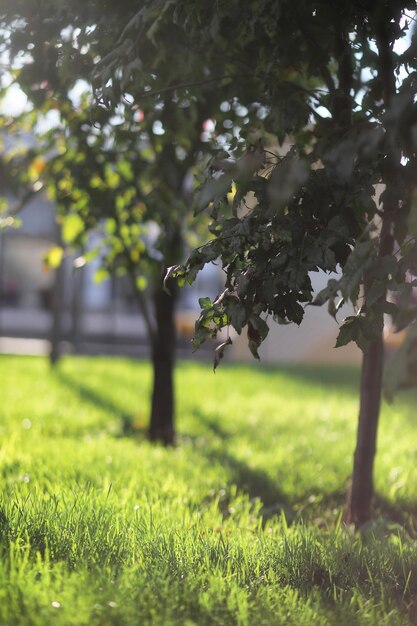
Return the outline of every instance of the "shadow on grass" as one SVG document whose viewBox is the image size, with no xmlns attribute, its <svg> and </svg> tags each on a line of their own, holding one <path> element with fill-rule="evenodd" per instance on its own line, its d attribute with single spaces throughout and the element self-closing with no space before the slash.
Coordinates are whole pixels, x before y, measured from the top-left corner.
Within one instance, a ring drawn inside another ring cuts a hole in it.
<svg viewBox="0 0 417 626">
<path fill-rule="evenodd" d="M 341 390 L 351 392 L 359 392 L 359 387 L 360 371 L 359 367 L 340 365 L 295 365 L 291 364 L 284 367 L 282 366 L 275 367 L 269 366 L 264 366 L 261 371 L 266 374 L 271 373 L 280 373 L 291 378 L 294 381 L 311 385 L 315 385 L 334 388 L 338 388 Z"/>
<path fill-rule="evenodd" d="M 237 458 L 222 447 L 210 446 L 210 434 L 212 442 L 233 440 L 234 433 L 221 424 L 216 418 L 194 407 L 193 412 L 197 420 L 203 425 L 209 440 L 208 445 L 199 450 L 209 462 L 223 466 L 230 477 L 230 483 L 235 484 L 241 493 L 246 493 L 250 499 L 259 499 L 262 503 L 261 515 L 265 521 L 284 512 L 288 522 L 299 520 L 312 521 L 323 520 L 324 525 L 331 525 L 338 514 L 343 510 L 347 485 L 341 485 L 337 492 L 320 494 L 316 501 L 310 502 L 307 495 L 302 502 L 295 502 L 279 488 L 279 475 L 275 480 L 264 470 L 251 467 L 246 461 Z M 79 396 L 80 400 L 99 407 L 113 416 L 119 416 L 121 423 L 119 437 L 139 436 L 141 440 L 146 437 L 146 427 L 137 425 L 137 417 L 133 414 L 124 411 L 113 401 L 83 384 L 75 378 L 57 369 L 55 373 L 57 380 Z M 417 501 L 399 500 L 393 502 L 377 493 L 374 498 L 373 518 L 402 526 L 413 538 L 417 538 Z M 283 370 L 292 376 L 309 381 L 326 381 L 326 385 L 340 386 L 340 371 L 346 370 L 348 375 L 345 379 L 345 388 L 353 387 L 358 372 L 353 368 L 338 368 L 333 372 L 331 368 L 318 368 L 316 372 L 310 367 L 294 367 Z M 221 507 L 226 512 L 228 507 L 227 500 Z M 275 373 L 280 370 L 270 368 Z M 323 371 L 327 375 L 322 378 Z M 190 437 L 191 440 L 199 438 Z"/>
<path fill-rule="evenodd" d="M 277 512 L 289 505 L 287 496 L 279 487 L 279 482 L 272 479 L 265 471 L 252 468 L 245 462 L 222 450 L 209 449 L 205 454 L 206 457 L 210 462 L 219 464 L 229 473 L 231 482 L 237 486 L 240 491 L 247 493 L 250 499 L 260 499 L 265 508 L 276 508 Z"/>
<path fill-rule="evenodd" d="M 308 523 L 313 523 L 326 528 L 332 528 L 343 513 L 348 485 L 348 480 L 332 493 L 321 493 L 313 499 L 307 495 L 300 501 L 295 501 L 279 488 L 279 475 L 275 480 L 264 470 L 254 468 L 244 461 L 238 458 L 223 448 L 208 445 L 203 453 L 209 462 L 223 466 L 230 476 L 230 481 L 237 486 L 238 490 L 245 493 L 252 499 L 258 498 L 263 505 L 260 513 L 265 521 L 284 512 L 288 522 L 301 521 Z M 372 520 L 380 520 L 389 532 L 395 532 L 395 526 L 399 525 L 413 538 L 417 538 L 417 501 L 398 500 L 393 502 L 377 492 L 374 497 L 372 511 Z M 195 411 L 196 416 L 205 427 L 206 431 L 222 441 L 233 440 L 233 433 L 225 428 L 214 418 L 200 411 Z"/>
<path fill-rule="evenodd" d="M 289 520 L 293 519 L 294 513 L 289 503 L 287 495 L 279 488 L 279 480 L 273 480 L 264 470 L 252 468 L 244 461 L 237 458 L 222 447 L 214 447 L 209 444 L 201 451 L 210 463 L 222 466 L 228 474 L 230 483 L 236 485 L 239 491 L 247 494 L 251 500 L 259 499 L 263 506 L 261 513 L 265 520 L 284 511 Z M 214 418 L 197 409 L 194 409 L 194 416 L 205 426 L 207 436 L 213 435 L 212 441 L 216 440 L 225 441 L 233 438 L 233 433 L 227 430 Z M 222 505 L 223 510 L 228 508 Z"/>
<path fill-rule="evenodd" d="M 95 407 L 99 407 L 113 416 L 118 416 L 120 419 L 120 433 L 116 436 L 123 437 L 129 437 L 137 435 L 143 437 L 147 437 L 147 428 L 143 425 L 138 425 L 137 420 L 137 416 L 124 411 L 113 401 L 83 384 L 78 380 L 59 370 L 55 370 L 54 374 L 58 381 L 66 386 L 72 391 L 77 394 L 81 401 L 89 403 Z"/>
<path fill-rule="evenodd" d="M 203 411 L 199 407 L 195 407 L 192 409 L 192 413 L 196 420 L 205 427 L 208 435 L 213 435 L 219 439 L 225 441 L 229 439 L 233 436 L 233 433 L 229 431 L 221 424 L 217 418 Z"/>
<path fill-rule="evenodd" d="M 408 500 L 402 500 L 400 499 L 395 502 L 390 501 L 379 493 L 374 496 L 373 508 L 374 518 L 382 518 L 387 521 L 402 526 L 415 540 L 417 537 L 417 502 L 413 502 Z"/>
<path fill-rule="evenodd" d="M 411 538 L 417 539 L 417 502 L 400 499 L 393 502 L 377 492 L 373 498 L 370 524 L 365 524 L 363 529 L 366 533 L 369 529 L 372 533 L 379 529 L 385 534 L 390 534 L 397 531 L 399 526 L 405 530 Z M 315 502 L 310 504 L 307 499 L 297 507 L 297 517 L 305 522 L 311 522 L 327 528 L 331 527 L 344 511 L 348 484 L 336 491 L 320 495 Z"/>
</svg>

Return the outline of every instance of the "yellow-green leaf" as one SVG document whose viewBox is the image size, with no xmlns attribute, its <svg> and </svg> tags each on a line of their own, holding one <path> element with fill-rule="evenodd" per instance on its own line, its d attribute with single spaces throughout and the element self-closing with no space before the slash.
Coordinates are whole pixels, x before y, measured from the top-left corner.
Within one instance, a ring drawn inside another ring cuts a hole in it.
<svg viewBox="0 0 417 626">
<path fill-rule="evenodd" d="M 73 243 L 84 229 L 84 223 L 80 216 L 76 214 L 70 214 L 64 218 L 62 229 L 62 238 L 65 243 Z"/>
<path fill-rule="evenodd" d="M 103 268 L 100 268 L 95 272 L 94 277 L 94 282 L 99 283 L 103 282 L 105 280 L 109 277 L 109 274 L 107 270 Z"/>
<path fill-rule="evenodd" d="M 143 276 L 138 276 L 136 279 L 136 285 L 139 290 L 142 291 L 146 289 L 148 282 L 147 284 L 147 279 Z"/>
<path fill-rule="evenodd" d="M 60 266 L 63 256 L 64 251 L 62 247 L 56 245 L 49 249 L 47 253 L 45 254 L 44 259 L 45 262 L 48 267 L 54 269 Z"/>
</svg>

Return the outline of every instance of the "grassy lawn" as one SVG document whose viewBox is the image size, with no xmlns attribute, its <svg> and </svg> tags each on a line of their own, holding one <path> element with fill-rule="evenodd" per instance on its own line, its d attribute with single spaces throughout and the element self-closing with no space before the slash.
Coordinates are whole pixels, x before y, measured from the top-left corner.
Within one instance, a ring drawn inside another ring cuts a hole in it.
<svg viewBox="0 0 417 626">
<path fill-rule="evenodd" d="M 0 451 L 1 490 L 0 497 L 0 625 L 8 625 L 230 625 L 390 625 L 417 623 L 417 476 L 416 397 L 408 393 L 392 406 L 383 406 L 376 475 L 378 521 L 355 537 L 341 527 L 340 520 L 345 489 L 351 468 L 357 413 L 357 371 L 345 369 L 306 368 L 270 369 L 222 366 L 214 376 L 209 365 L 180 364 L 177 371 L 178 445 L 174 450 L 151 446 L 142 435 L 147 420 L 150 373 L 148 364 L 116 359 L 67 358 L 53 373 L 44 359 L 1 356 Z"/>
</svg>

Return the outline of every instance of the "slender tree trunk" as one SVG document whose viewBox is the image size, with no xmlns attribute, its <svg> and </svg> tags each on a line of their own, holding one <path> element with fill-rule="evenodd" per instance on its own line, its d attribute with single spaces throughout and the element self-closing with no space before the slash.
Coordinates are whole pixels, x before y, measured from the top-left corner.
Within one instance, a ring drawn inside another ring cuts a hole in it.
<svg viewBox="0 0 417 626">
<path fill-rule="evenodd" d="M 82 337 L 82 327 L 83 305 L 83 293 L 85 273 L 83 268 L 78 268 L 73 274 L 72 279 L 73 277 L 72 283 L 73 289 L 71 307 L 71 314 L 72 318 L 71 333 L 72 345 L 73 349 L 76 353 L 79 351 Z"/>
<path fill-rule="evenodd" d="M 360 407 L 356 447 L 354 455 L 354 462 L 351 486 L 348 493 L 345 514 L 345 522 L 358 528 L 371 518 L 371 505 L 373 493 L 373 468 L 376 451 L 377 431 L 380 408 L 382 381 L 384 348 L 382 335 L 369 345 L 363 355 L 360 391 Z"/>
<path fill-rule="evenodd" d="M 363 355 L 360 396 L 360 409 L 352 481 L 347 497 L 344 520 L 358 528 L 370 519 L 373 493 L 373 470 L 376 451 L 377 433 L 381 398 L 384 355 L 383 333 L 381 330 L 380 336 L 368 346 Z M 379 257 L 392 255 L 394 246 L 393 219 L 400 203 L 400 195 L 401 183 L 399 175 L 399 165 L 401 156 L 396 148 L 391 148 L 387 156 L 387 162 L 384 182 L 386 186 L 384 196 L 379 249 Z M 383 88 L 385 108 L 388 109 L 396 92 L 393 56 L 390 41 L 391 15 L 381 13 L 382 19 L 378 26 L 377 43 L 379 58 L 379 75 Z M 368 282 L 365 276 L 365 305 Z M 386 300 L 386 293 L 381 297 L 381 301 Z"/>
<path fill-rule="evenodd" d="M 52 296 L 52 320 L 50 334 L 50 349 L 49 358 L 51 366 L 54 366 L 59 360 L 61 356 L 61 344 L 63 332 L 64 304 L 64 290 L 65 272 L 64 261 L 55 269 L 55 273 Z"/>
<path fill-rule="evenodd" d="M 174 409 L 175 405 L 174 396 L 174 374 L 176 337 L 175 322 L 175 303 L 176 297 L 173 284 L 169 293 L 163 290 L 162 281 L 155 290 L 153 300 L 155 311 L 156 327 L 152 343 L 153 382 L 151 412 L 149 434 L 151 441 L 160 441 L 166 445 L 172 445 L 174 441 Z"/>
</svg>

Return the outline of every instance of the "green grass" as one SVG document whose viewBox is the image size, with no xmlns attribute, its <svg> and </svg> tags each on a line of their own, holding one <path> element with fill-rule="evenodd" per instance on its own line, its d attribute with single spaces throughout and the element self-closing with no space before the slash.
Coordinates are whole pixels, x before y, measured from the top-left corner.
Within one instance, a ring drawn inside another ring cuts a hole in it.
<svg viewBox="0 0 417 626">
<path fill-rule="evenodd" d="M 403 396 L 395 405 L 383 407 L 376 475 L 378 521 L 355 537 L 340 525 L 344 494 L 351 468 L 357 413 L 357 371 L 347 369 L 319 368 L 268 369 L 224 366 L 213 376 L 209 365 L 180 364 L 177 374 L 178 446 L 172 450 L 150 445 L 142 434 L 147 421 L 150 371 L 146 364 L 118 359 L 68 358 L 52 373 L 44 359 L 1 356 L 0 449 L 1 494 L 0 499 L 0 625 L 230 625 L 395 625 L 417 623 L 417 462 L 415 395 Z"/>
</svg>

